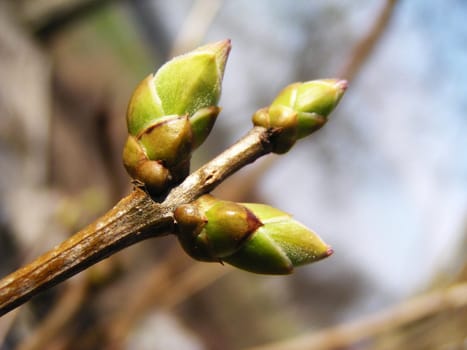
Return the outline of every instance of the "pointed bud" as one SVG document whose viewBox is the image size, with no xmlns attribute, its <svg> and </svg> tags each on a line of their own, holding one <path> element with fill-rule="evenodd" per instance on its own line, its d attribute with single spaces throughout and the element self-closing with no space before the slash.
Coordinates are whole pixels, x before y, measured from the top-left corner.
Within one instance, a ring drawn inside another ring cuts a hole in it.
<svg viewBox="0 0 467 350">
<path fill-rule="evenodd" d="M 176 114 L 180 115 L 187 114 L 192 115 L 201 108 L 217 105 L 221 92 L 221 87 L 224 71 L 226 61 L 231 47 L 230 40 L 226 40 L 203 46 L 187 54 L 176 57 L 161 67 L 154 77 L 155 90 L 160 99 L 165 114 Z"/>
<path fill-rule="evenodd" d="M 192 151 L 205 140 L 212 128 L 220 109 L 217 104 L 220 97 L 222 80 L 226 62 L 230 49 L 230 39 L 206 45 L 184 55 L 176 57 L 162 66 L 154 75 L 150 75 L 143 80 L 135 90 L 130 100 L 127 112 L 127 123 L 129 134 L 134 140 L 128 141 L 123 155 L 125 167 L 132 177 L 144 183 L 150 191 L 156 194 L 161 192 L 160 184 L 165 183 L 164 189 L 187 175 L 188 166 Z M 167 179 L 159 179 L 151 184 L 147 182 L 149 178 L 158 178 L 163 172 L 152 176 L 149 170 L 155 168 L 153 164 L 145 167 L 145 174 L 141 174 L 141 164 L 144 160 L 150 162 L 154 161 L 167 169 Z M 140 148 L 135 148 L 133 144 L 135 140 L 140 144 Z M 183 169 L 183 173 L 174 173 L 179 169 Z M 156 181 L 159 185 L 155 186 Z"/>
<path fill-rule="evenodd" d="M 298 84 L 293 84 L 291 91 L 288 91 L 280 93 L 273 102 L 272 105 L 283 105 L 291 108 L 298 112 L 313 113 L 326 117 L 330 114 L 332 110 L 336 107 L 347 87 L 347 83 L 345 80 L 333 79 L 321 79 Z"/>
<path fill-rule="evenodd" d="M 288 86 L 279 93 L 269 108 L 260 110 L 254 114 L 253 119 L 254 124 L 262 127 L 277 129 L 278 133 L 274 140 L 274 153 L 285 153 L 292 147 L 295 141 L 308 135 L 322 127 L 326 122 L 329 114 L 336 107 L 347 87 L 346 80 L 330 79 L 323 80 L 316 80 L 303 83 L 295 83 Z"/>
<path fill-rule="evenodd" d="M 317 235 L 293 219 L 287 214 L 279 210 L 266 205 L 246 203 L 242 204 L 217 199 L 209 195 L 204 195 L 192 203 L 178 207 L 175 212 L 175 217 L 179 230 L 178 237 L 183 248 L 193 258 L 204 261 L 224 261 L 239 268 L 252 272 L 267 274 L 287 274 L 292 272 L 294 267 L 317 261 L 330 255 L 332 251 Z"/>
<path fill-rule="evenodd" d="M 332 249 L 322 241 L 320 237 L 295 220 L 288 214 L 270 206 L 262 204 L 243 203 L 243 205 L 249 209 L 259 218 L 263 225 L 259 227 L 247 242 L 234 254 L 224 259 L 228 263 L 245 270 L 252 272 L 266 274 L 287 274 L 292 272 L 294 267 L 318 261 L 332 254 Z"/>
</svg>

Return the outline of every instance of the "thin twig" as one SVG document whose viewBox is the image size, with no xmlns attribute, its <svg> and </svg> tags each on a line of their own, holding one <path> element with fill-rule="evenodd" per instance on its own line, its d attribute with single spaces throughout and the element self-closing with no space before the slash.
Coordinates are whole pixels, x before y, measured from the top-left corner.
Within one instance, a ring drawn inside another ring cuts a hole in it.
<svg viewBox="0 0 467 350">
<path fill-rule="evenodd" d="M 202 40 L 207 32 L 222 4 L 222 0 L 195 0 L 188 15 L 185 19 L 172 46 L 171 52 L 169 56 L 173 57 L 196 48 Z"/>
<path fill-rule="evenodd" d="M 88 286 L 85 280 L 70 280 L 66 290 L 53 309 L 34 331 L 34 332 L 24 339 L 24 341 L 16 348 L 19 350 L 38 350 L 47 348 L 47 343 L 63 330 L 64 330 L 67 324 L 80 308 L 87 295 L 86 291 Z"/>
<path fill-rule="evenodd" d="M 112 322 L 107 322 L 102 326 L 107 328 L 107 344 L 102 347 L 106 349 L 116 349 L 121 347 L 133 327 L 148 313 L 157 309 L 169 310 L 181 303 L 210 284 L 233 270 L 227 266 L 221 267 L 220 264 L 207 264 L 197 263 L 184 267 L 183 271 L 179 272 L 174 271 L 179 267 L 174 265 L 187 265 L 186 259 L 180 259 L 180 248 L 175 252 L 171 252 L 169 259 L 169 264 L 165 263 L 155 266 L 151 274 L 145 275 L 145 281 L 135 282 L 139 287 L 137 293 L 129 296 L 128 300 L 116 314 L 111 316 Z"/>
<path fill-rule="evenodd" d="M 233 271 L 233 267 L 226 265 L 222 267 L 219 263 L 209 264 L 209 267 L 204 266 L 200 263 L 196 263 L 188 268 L 179 275 L 177 279 L 173 279 L 171 289 L 167 288 L 162 295 L 160 303 L 162 308 L 168 310 L 173 308 L 177 305 L 188 299 L 193 295 L 199 292 L 228 273 Z"/>
<path fill-rule="evenodd" d="M 106 319 L 102 320 L 101 328 L 106 329 L 104 332 L 107 336 L 103 341 L 102 349 L 113 349 L 117 348 L 116 344 L 121 344 L 134 325 L 142 318 L 145 313 L 153 309 L 155 305 L 160 304 L 160 295 L 172 286 L 172 279 L 176 279 L 178 275 L 177 271 L 181 266 L 186 264 L 186 259 L 181 259 L 180 252 L 180 248 L 176 249 L 170 249 L 161 262 L 150 269 L 150 271 L 131 284 L 139 286 L 132 293 L 128 293 L 128 297 L 125 303 L 111 316 L 112 322 L 110 322 Z"/>
<path fill-rule="evenodd" d="M 398 0 L 386 0 L 386 1 L 374 23 L 360 40 L 354 46 L 348 60 L 345 63 L 336 76 L 344 78 L 350 81 L 356 78 L 369 57 L 379 42 L 388 27 L 392 17 Z M 261 176 L 267 172 L 276 162 L 279 157 L 270 158 L 266 161 L 261 163 L 260 167 L 255 168 L 252 174 L 249 174 L 248 178 L 249 180 L 247 186 L 242 188 L 239 193 L 236 183 L 244 180 L 242 179 L 238 180 L 234 179 L 230 180 L 236 185 L 229 186 L 236 190 L 232 195 L 236 197 L 243 191 L 254 197 L 257 182 L 261 179 Z M 231 198 L 230 194 L 223 197 Z"/>
<path fill-rule="evenodd" d="M 0 349 L 7 348 L 4 345 L 5 342 L 10 330 L 15 322 L 19 313 L 18 310 L 14 310 L 7 315 L 0 319 Z"/>
<path fill-rule="evenodd" d="M 162 203 L 155 202 L 142 190 L 136 189 L 129 195 L 120 201 L 113 209 L 90 225 L 31 263 L 0 280 L 0 316 L 25 302 L 40 291 L 50 287 L 66 279 L 124 248 L 147 238 L 159 236 L 173 232 L 173 211 L 182 204 L 191 202 L 200 196 L 211 191 L 220 183 L 231 174 L 260 157 L 270 152 L 272 147 L 270 143 L 273 132 L 261 127 L 254 127 L 247 135 L 217 157 L 190 175 L 178 186 L 171 191 Z"/>
<path fill-rule="evenodd" d="M 321 350 L 325 350 L 346 348 L 357 342 L 378 334 L 404 325 L 438 313 L 448 309 L 455 309 L 467 306 L 467 283 L 462 283 L 447 289 L 420 296 L 391 308 L 387 310 L 356 321 L 298 337 L 294 339 L 268 345 L 251 348 L 250 350 L 302 350 L 306 349 Z"/>
<path fill-rule="evenodd" d="M 354 48 L 350 58 L 337 76 L 344 78 L 350 81 L 356 76 L 376 46 L 387 28 L 393 13 L 397 0 L 386 0 L 386 4 L 382 9 L 378 17 L 371 28 L 365 36 L 358 42 Z"/>
</svg>

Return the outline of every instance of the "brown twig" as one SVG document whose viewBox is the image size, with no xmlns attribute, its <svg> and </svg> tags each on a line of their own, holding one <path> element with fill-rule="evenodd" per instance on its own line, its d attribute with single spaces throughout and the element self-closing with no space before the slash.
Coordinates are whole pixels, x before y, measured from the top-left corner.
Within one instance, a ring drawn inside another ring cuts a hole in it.
<svg viewBox="0 0 467 350">
<path fill-rule="evenodd" d="M 187 265 L 186 259 L 180 257 L 180 248 L 176 252 L 171 252 L 168 262 L 154 267 L 150 274 L 144 276 L 145 281 L 139 281 L 142 283 L 136 283 L 139 287 L 137 292 L 129 296 L 128 300 L 116 314 L 112 316 L 112 322 L 106 322 L 102 326 L 107 328 L 107 344 L 102 347 L 106 349 L 116 349 L 121 348 L 124 341 L 134 326 L 148 313 L 158 308 L 168 310 L 179 304 L 229 272 L 232 271 L 228 266 L 220 266 L 220 264 L 209 264 L 195 263 L 190 266 L 186 266 L 180 271 L 175 271 L 179 266 L 172 265 Z"/>
<path fill-rule="evenodd" d="M 0 319 L 0 349 L 3 349 L 6 338 L 8 335 L 17 318 L 18 312 L 20 310 L 15 310 L 4 317 Z"/>
<path fill-rule="evenodd" d="M 271 131 L 261 127 L 254 127 L 248 134 L 217 157 L 190 175 L 178 186 L 171 190 L 162 203 L 155 202 L 142 190 L 136 189 L 106 214 L 50 251 L 41 256 L 31 263 L 0 280 L 0 316 L 23 303 L 39 292 L 64 280 L 124 248 L 145 239 L 171 233 L 173 229 L 174 222 L 172 213 L 179 205 L 190 202 L 203 194 L 208 193 L 231 174 L 260 157 L 271 152 L 270 138 L 274 135 Z"/>
<path fill-rule="evenodd" d="M 290 350 L 301 349 L 325 350 L 346 348 L 357 342 L 378 334 L 427 317 L 449 309 L 455 309 L 467 306 L 467 283 L 462 283 L 447 289 L 420 296 L 391 308 L 387 310 L 353 322 L 336 326 L 286 341 L 252 348 L 249 350 Z"/>
<path fill-rule="evenodd" d="M 349 81 L 354 80 L 360 72 L 362 68 L 382 37 L 387 28 L 394 13 L 395 6 L 398 0 L 386 0 L 386 2 L 374 23 L 365 34 L 361 40 L 357 42 L 353 48 L 348 60 L 345 63 L 336 76 L 344 78 Z M 255 191 L 257 182 L 261 179 L 262 175 L 265 173 L 275 164 L 278 157 L 270 158 L 261 164 L 260 167 L 255 168 L 252 173 L 248 175 L 248 182 L 245 187 L 244 181 L 239 193 L 237 182 L 242 182 L 243 178 L 230 180 L 234 185 L 228 187 L 235 189 L 235 193 L 223 195 L 232 200 L 246 194 L 251 197 L 255 197 Z"/>
<path fill-rule="evenodd" d="M 356 76 L 363 65 L 376 46 L 388 26 L 394 10 L 397 0 L 387 0 L 378 17 L 371 28 L 365 36 L 358 42 L 354 48 L 350 58 L 337 76 L 344 78 L 350 81 Z"/>
<path fill-rule="evenodd" d="M 24 341 L 18 345 L 17 350 L 35 350 L 47 348 L 47 343 L 63 330 L 64 330 L 67 324 L 80 308 L 87 295 L 86 291 L 88 286 L 85 280 L 70 280 L 66 290 L 53 309 L 34 331 L 34 332 L 24 339 Z"/>
<path fill-rule="evenodd" d="M 160 295 L 172 286 L 172 280 L 177 278 L 179 269 L 186 263 L 186 259 L 181 259 L 180 249 L 171 249 L 166 255 L 161 263 L 154 266 L 145 274 L 132 284 L 139 287 L 131 293 L 128 293 L 128 297 L 125 303 L 111 316 L 112 322 L 110 322 L 106 319 L 102 320 L 100 327 L 104 329 L 104 334 L 106 334 L 106 339 L 104 339 L 102 348 L 107 349 L 115 349 L 119 348 L 118 344 L 121 344 L 134 325 L 142 318 L 145 313 L 153 309 L 155 305 L 160 303 Z"/>
<path fill-rule="evenodd" d="M 202 40 L 208 30 L 220 8 L 222 4 L 222 0 L 197 0 L 194 1 L 189 13 L 179 31 L 175 39 L 169 56 L 173 57 L 189 51 L 195 48 Z"/>
</svg>

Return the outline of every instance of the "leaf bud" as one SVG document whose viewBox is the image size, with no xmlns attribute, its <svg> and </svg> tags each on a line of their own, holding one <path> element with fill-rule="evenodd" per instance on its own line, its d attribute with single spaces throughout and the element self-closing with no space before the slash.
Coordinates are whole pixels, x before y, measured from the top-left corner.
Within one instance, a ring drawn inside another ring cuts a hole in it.
<svg viewBox="0 0 467 350">
<path fill-rule="evenodd" d="M 317 234 L 310 230 L 286 213 L 270 206 L 262 204 L 244 203 L 243 205 L 249 209 L 256 215 L 263 225 L 258 228 L 236 253 L 223 260 L 234 266 L 251 272 L 265 274 L 288 274 L 293 272 L 293 268 L 302 265 L 318 261 L 331 255 L 333 251 Z"/>
<path fill-rule="evenodd" d="M 203 46 L 186 54 L 174 58 L 162 66 L 157 72 L 146 77 L 136 88 L 130 100 L 127 112 L 127 124 L 129 135 L 123 154 L 124 165 L 130 175 L 135 179 L 140 181 L 154 194 L 160 193 L 187 175 L 192 151 L 203 143 L 211 130 L 220 111 L 217 105 L 220 95 L 225 65 L 230 49 L 230 39 Z M 165 172 L 159 169 L 154 162 L 166 168 Z M 151 169 L 155 169 L 156 174 L 151 174 Z M 150 165 L 142 166 L 147 161 Z M 184 170 L 179 173 L 174 173 L 179 170 Z"/>
<path fill-rule="evenodd" d="M 185 251 L 195 259 L 205 261 L 224 261 L 239 268 L 252 272 L 266 274 L 287 274 L 292 272 L 294 267 L 317 261 L 330 255 L 332 251 L 321 239 L 321 238 L 285 213 L 275 208 L 263 204 L 237 203 L 220 200 L 210 195 L 204 195 L 195 201 L 177 208 L 174 215 L 178 225 L 178 238 Z"/>
<path fill-rule="evenodd" d="M 336 107 L 347 87 L 347 83 L 345 80 L 331 79 L 324 79 L 322 80 L 315 80 L 302 83 L 295 83 L 288 86 L 281 91 L 268 108 L 261 109 L 253 115 L 253 123 L 258 126 L 262 126 L 271 129 L 275 129 L 277 133 L 273 139 L 274 148 L 273 151 L 280 154 L 288 151 L 298 139 L 305 137 L 319 129 L 327 122 L 327 118 L 331 111 Z"/>
</svg>

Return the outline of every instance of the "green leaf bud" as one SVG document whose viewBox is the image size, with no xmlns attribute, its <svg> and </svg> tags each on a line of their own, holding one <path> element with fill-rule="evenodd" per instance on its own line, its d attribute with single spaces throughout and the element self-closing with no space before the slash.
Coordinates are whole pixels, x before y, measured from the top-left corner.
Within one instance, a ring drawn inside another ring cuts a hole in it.
<svg viewBox="0 0 467 350">
<path fill-rule="evenodd" d="M 288 274 L 292 272 L 294 267 L 320 260 L 330 255 L 332 251 L 317 235 L 298 222 L 292 219 L 290 215 L 277 209 L 263 204 L 237 203 L 221 200 L 209 195 L 204 195 L 192 203 L 178 207 L 174 213 L 178 226 L 178 237 L 183 248 L 189 255 L 198 260 L 207 261 L 224 261 L 239 268 L 252 272 L 266 274 Z"/>
<path fill-rule="evenodd" d="M 345 80 L 331 79 L 324 79 L 292 84 L 283 89 L 268 108 L 264 108 L 260 110 L 253 115 L 253 123 L 258 126 L 261 126 L 272 129 L 276 129 L 277 134 L 273 140 L 274 147 L 273 151 L 280 154 L 288 151 L 298 139 L 305 137 L 319 129 L 327 122 L 327 118 L 331 111 L 336 107 L 347 87 L 347 83 Z"/>
<path fill-rule="evenodd" d="M 123 155 L 123 159 L 125 167 L 131 176 L 145 184 L 150 192 L 157 194 L 163 191 L 187 175 L 192 151 L 205 141 L 214 124 L 220 109 L 217 104 L 220 97 L 222 80 L 226 62 L 230 49 L 230 40 L 226 40 L 206 45 L 184 55 L 176 57 L 162 66 L 157 72 L 146 77 L 136 88 L 130 100 L 127 112 L 127 125 L 131 140 L 127 141 Z M 154 161 L 167 168 L 166 172 L 159 171 L 157 175 L 152 176 L 147 172 L 158 167 L 151 163 L 144 167 L 145 171 L 143 176 L 141 163 Z M 159 179 L 159 175 L 166 173 L 167 179 Z M 148 183 L 148 178 L 153 178 L 152 183 Z M 140 147 L 135 147 L 134 142 L 138 143 Z M 184 170 L 180 173 L 174 173 L 179 170 Z M 158 177 L 158 181 L 153 180 Z M 160 187 L 162 183 L 166 184 Z"/>
<path fill-rule="evenodd" d="M 294 219 L 288 214 L 270 206 L 262 204 L 244 203 L 243 205 L 249 209 L 256 215 L 263 225 L 257 229 L 248 241 L 234 254 L 223 260 L 228 263 L 245 270 L 252 272 L 266 274 L 287 274 L 292 272 L 294 267 L 318 261 L 332 254 L 332 250 L 329 246 L 325 244 L 319 236 Z"/>
<path fill-rule="evenodd" d="M 155 89 L 160 99 L 165 114 L 187 114 L 192 115 L 201 108 L 217 105 L 221 92 L 221 85 L 223 77 L 225 65 L 230 49 L 230 40 L 225 40 L 219 42 L 203 46 L 187 54 L 176 57 L 161 67 L 154 77 Z"/>
</svg>

